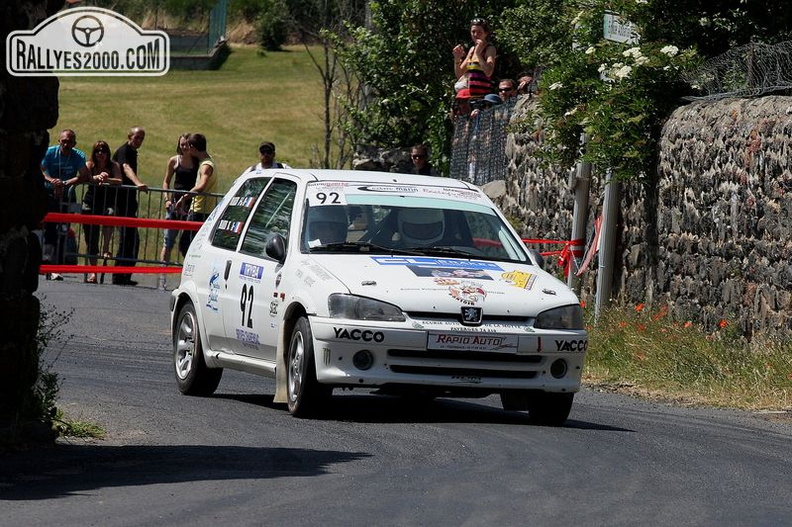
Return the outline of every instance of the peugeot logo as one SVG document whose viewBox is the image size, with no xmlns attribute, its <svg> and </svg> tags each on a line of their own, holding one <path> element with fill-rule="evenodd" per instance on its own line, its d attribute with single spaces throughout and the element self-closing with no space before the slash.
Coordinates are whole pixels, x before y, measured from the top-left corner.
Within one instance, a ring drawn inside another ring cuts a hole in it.
<svg viewBox="0 0 792 527">
<path fill-rule="evenodd" d="M 87 15 L 79 18 L 75 21 L 72 27 L 72 36 L 75 42 L 81 46 L 86 47 L 92 47 L 100 42 L 104 38 L 105 29 L 100 20 L 92 15 Z"/>
<path fill-rule="evenodd" d="M 482 308 L 478 307 L 461 307 L 461 321 L 463 325 L 476 326 L 481 325 L 483 317 L 483 312 Z"/>
</svg>

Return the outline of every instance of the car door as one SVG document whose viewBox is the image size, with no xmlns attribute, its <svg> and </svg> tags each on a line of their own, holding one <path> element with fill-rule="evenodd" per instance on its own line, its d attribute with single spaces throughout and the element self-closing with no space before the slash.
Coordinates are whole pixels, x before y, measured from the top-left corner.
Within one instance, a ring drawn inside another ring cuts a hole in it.
<svg viewBox="0 0 792 527">
<path fill-rule="evenodd" d="M 220 296 L 228 345 L 234 353 L 266 360 L 274 361 L 280 324 L 279 306 L 282 299 L 277 296 L 276 289 L 281 264 L 265 254 L 266 243 L 278 233 L 288 241 L 289 229 L 297 187 L 296 182 L 276 177 L 265 191 L 244 231 L 238 251 L 228 255 L 224 269 L 226 286 Z"/>
<path fill-rule="evenodd" d="M 204 245 L 201 250 L 203 260 L 207 262 L 204 266 L 208 275 L 201 283 L 208 283 L 207 298 L 204 308 L 207 335 L 211 349 L 222 351 L 231 351 L 225 329 L 225 322 L 227 306 L 222 298 L 228 288 L 229 262 L 233 260 L 241 239 L 241 234 L 263 190 L 271 179 L 270 177 L 250 178 L 242 184 L 218 218 L 211 233 L 210 243 Z"/>
</svg>

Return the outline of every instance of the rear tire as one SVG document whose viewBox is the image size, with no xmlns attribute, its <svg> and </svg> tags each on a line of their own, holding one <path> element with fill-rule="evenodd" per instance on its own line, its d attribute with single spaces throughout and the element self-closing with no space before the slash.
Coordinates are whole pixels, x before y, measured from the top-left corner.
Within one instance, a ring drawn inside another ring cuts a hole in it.
<svg viewBox="0 0 792 527">
<path fill-rule="evenodd" d="M 311 329 L 308 319 L 302 316 L 295 325 L 290 342 L 287 360 L 287 371 L 288 409 L 291 414 L 297 417 L 303 417 L 315 415 L 328 401 L 333 389 L 317 383 L 316 370 Z"/>
<path fill-rule="evenodd" d="M 203 353 L 198 324 L 194 306 L 191 302 L 186 302 L 180 310 L 173 332 L 173 350 L 174 370 L 179 389 L 184 395 L 205 396 L 213 394 L 219 384 L 223 372 L 222 368 L 209 368 L 206 364 Z"/>
<path fill-rule="evenodd" d="M 529 410 L 530 420 L 536 424 L 550 426 L 562 426 L 568 417 L 574 400 L 574 393 L 538 393 L 531 397 Z"/>
</svg>

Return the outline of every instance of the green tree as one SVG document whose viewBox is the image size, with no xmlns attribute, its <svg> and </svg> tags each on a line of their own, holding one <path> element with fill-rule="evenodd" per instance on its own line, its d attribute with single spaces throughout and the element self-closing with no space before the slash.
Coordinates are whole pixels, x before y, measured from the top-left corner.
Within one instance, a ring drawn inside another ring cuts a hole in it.
<svg viewBox="0 0 792 527">
<path fill-rule="evenodd" d="M 435 164 L 441 168 L 447 165 L 451 130 L 448 118 L 453 95 L 454 76 L 451 50 L 459 42 L 470 46 L 469 21 L 476 16 L 488 17 L 495 32 L 500 26 L 498 16 L 504 8 L 514 6 L 512 1 L 472 1 L 460 3 L 435 0 L 384 0 L 370 3 L 370 27 L 356 27 L 351 30 L 352 40 L 340 49 L 345 61 L 364 85 L 366 96 L 362 101 L 353 101 L 348 127 L 355 132 L 358 143 L 382 146 L 407 146 L 420 142 L 428 143 L 432 149 Z M 506 51 L 497 40 L 499 54 Z"/>
</svg>

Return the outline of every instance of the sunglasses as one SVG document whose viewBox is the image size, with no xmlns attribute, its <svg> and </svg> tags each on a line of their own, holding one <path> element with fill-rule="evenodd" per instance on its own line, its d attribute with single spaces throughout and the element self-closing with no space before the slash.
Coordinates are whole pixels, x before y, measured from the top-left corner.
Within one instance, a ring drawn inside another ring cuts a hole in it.
<svg viewBox="0 0 792 527">
<path fill-rule="evenodd" d="M 486 19 L 482 18 L 473 18 L 470 23 L 470 25 L 479 25 L 483 26 L 484 25 L 488 25 L 488 23 Z"/>
<path fill-rule="evenodd" d="M 260 152 L 263 155 L 273 155 L 275 154 L 274 150 L 266 149 L 261 149 Z"/>
</svg>

